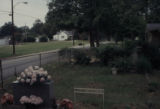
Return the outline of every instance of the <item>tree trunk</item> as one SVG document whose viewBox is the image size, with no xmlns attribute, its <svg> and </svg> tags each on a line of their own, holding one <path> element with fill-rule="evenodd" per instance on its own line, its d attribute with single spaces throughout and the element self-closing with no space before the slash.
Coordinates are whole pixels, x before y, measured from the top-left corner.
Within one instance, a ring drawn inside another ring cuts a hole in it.
<svg viewBox="0 0 160 109">
<path fill-rule="evenodd" d="M 94 36 L 92 31 L 90 31 L 90 47 L 95 47 L 94 40 Z"/>
<path fill-rule="evenodd" d="M 99 40 L 98 31 L 95 31 L 95 37 L 96 41 L 95 39 L 96 43 L 96 47 L 99 47 L 100 45 Z"/>
</svg>

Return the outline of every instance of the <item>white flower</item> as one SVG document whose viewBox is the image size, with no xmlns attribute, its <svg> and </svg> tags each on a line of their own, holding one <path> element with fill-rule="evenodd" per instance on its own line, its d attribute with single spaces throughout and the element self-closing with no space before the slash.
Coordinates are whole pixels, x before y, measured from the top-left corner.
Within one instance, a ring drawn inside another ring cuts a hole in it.
<svg viewBox="0 0 160 109">
<path fill-rule="evenodd" d="M 43 78 L 42 76 L 40 79 L 40 82 L 44 82 L 45 80 L 44 76 Z"/>
<path fill-rule="evenodd" d="M 44 71 L 44 69 L 42 68 L 40 68 L 39 71 Z"/>
<path fill-rule="evenodd" d="M 33 67 L 31 66 L 29 66 L 28 69 L 28 71 L 32 72 L 33 71 Z"/>
<path fill-rule="evenodd" d="M 32 78 L 32 82 L 36 82 L 38 80 L 36 78 Z"/>
<path fill-rule="evenodd" d="M 34 96 L 36 95 L 31 95 L 30 98 L 31 104 L 33 104 L 37 105 L 43 103 L 43 102 L 42 98 L 38 97 Z"/>
<path fill-rule="evenodd" d="M 47 70 L 46 72 L 45 70 L 43 73 L 44 76 L 47 76 L 48 74 Z"/>
<path fill-rule="evenodd" d="M 43 71 L 39 71 L 38 74 L 40 76 L 44 75 L 43 74 Z"/>
<path fill-rule="evenodd" d="M 26 83 L 30 83 L 31 81 L 31 79 L 26 79 Z"/>
<path fill-rule="evenodd" d="M 49 74 L 47 77 L 48 80 L 51 80 L 51 76 Z"/>
<path fill-rule="evenodd" d="M 31 78 L 32 74 L 31 72 L 27 72 L 26 74 L 29 78 L 30 76 Z"/>
<path fill-rule="evenodd" d="M 31 77 L 32 78 L 37 78 L 37 76 L 34 72 Z"/>
<path fill-rule="evenodd" d="M 30 103 L 30 98 L 26 97 L 27 96 L 22 96 L 20 99 L 20 103 L 22 104 L 26 103 Z"/>
<path fill-rule="evenodd" d="M 21 75 L 22 78 L 25 78 L 26 76 L 24 72 L 22 72 Z"/>
<path fill-rule="evenodd" d="M 20 82 L 23 83 L 26 81 L 23 79 L 21 79 Z"/>
<path fill-rule="evenodd" d="M 34 69 L 37 70 L 39 69 L 39 66 L 34 66 Z"/>
<path fill-rule="evenodd" d="M 17 81 L 20 81 L 21 79 L 21 77 L 17 77 Z"/>
<path fill-rule="evenodd" d="M 25 73 L 29 71 L 30 70 L 26 69 L 24 71 Z"/>
</svg>

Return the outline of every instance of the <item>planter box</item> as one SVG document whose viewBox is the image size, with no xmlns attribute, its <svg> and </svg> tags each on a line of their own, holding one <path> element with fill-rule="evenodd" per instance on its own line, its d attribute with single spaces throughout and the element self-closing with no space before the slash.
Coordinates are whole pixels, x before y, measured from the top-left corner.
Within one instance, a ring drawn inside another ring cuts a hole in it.
<svg viewBox="0 0 160 109">
<path fill-rule="evenodd" d="M 19 101 L 22 96 L 26 96 L 30 97 L 28 96 L 33 95 L 41 97 L 43 100 L 42 108 L 43 107 L 51 107 L 53 102 L 54 97 L 53 92 L 53 81 L 49 82 L 48 82 L 37 85 L 36 84 L 34 85 L 35 84 L 32 85 L 19 83 L 17 82 L 13 82 L 12 84 L 13 90 L 14 100 L 14 104 L 19 105 L 20 105 L 20 102 Z"/>
</svg>

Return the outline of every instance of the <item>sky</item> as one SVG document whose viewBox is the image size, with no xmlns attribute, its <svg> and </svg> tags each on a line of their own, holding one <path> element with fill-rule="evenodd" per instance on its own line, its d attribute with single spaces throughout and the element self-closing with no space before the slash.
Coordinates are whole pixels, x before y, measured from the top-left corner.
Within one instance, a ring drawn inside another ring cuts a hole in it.
<svg viewBox="0 0 160 109">
<path fill-rule="evenodd" d="M 40 19 L 43 23 L 45 21 L 45 17 L 48 11 L 47 2 L 50 0 L 14 0 L 14 5 L 18 3 L 19 2 L 28 2 L 28 4 L 19 3 L 19 4 L 15 6 L 14 11 L 15 12 L 14 17 L 14 22 L 16 26 L 19 26 L 17 27 L 28 25 L 26 26 L 32 27 L 34 22 L 36 19 Z M 9 16 L 9 12 L 11 12 L 11 0 L 0 0 L 0 26 L 4 25 L 5 22 L 11 22 L 11 16 Z"/>
</svg>

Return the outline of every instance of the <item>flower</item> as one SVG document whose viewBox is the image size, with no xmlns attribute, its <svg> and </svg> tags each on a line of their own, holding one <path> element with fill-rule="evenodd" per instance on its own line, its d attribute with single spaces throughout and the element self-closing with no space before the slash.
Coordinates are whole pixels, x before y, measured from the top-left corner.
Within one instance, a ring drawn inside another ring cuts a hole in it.
<svg viewBox="0 0 160 109">
<path fill-rule="evenodd" d="M 20 81 L 21 77 L 17 77 L 17 81 Z"/>
<path fill-rule="evenodd" d="M 48 80 L 51 80 L 51 76 L 49 74 L 47 77 Z"/>
<path fill-rule="evenodd" d="M 31 79 L 26 79 L 26 83 L 30 83 Z"/>
<path fill-rule="evenodd" d="M 32 78 L 37 78 L 37 76 L 34 72 L 31 77 Z"/>
<path fill-rule="evenodd" d="M 25 78 L 26 76 L 24 72 L 22 72 L 21 75 L 22 78 Z"/>
<path fill-rule="evenodd" d="M 34 69 L 37 70 L 39 69 L 39 66 L 34 66 Z"/>
<path fill-rule="evenodd" d="M 19 101 L 20 101 L 21 104 L 28 104 L 26 103 L 38 105 L 42 103 L 43 103 L 43 99 L 40 97 L 34 96 L 36 95 L 31 95 L 30 97 L 24 96 L 21 97 Z"/>
<path fill-rule="evenodd" d="M 47 70 L 46 72 L 45 70 L 43 73 L 44 76 L 47 76 L 48 74 Z"/>
<path fill-rule="evenodd" d="M 40 79 L 40 82 L 44 82 L 45 80 L 44 76 L 43 78 L 42 76 Z"/>
<path fill-rule="evenodd" d="M 39 71 L 44 71 L 44 69 L 42 68 L 40 68 Z"/>
<path fill-rule="evenodd" d="M 26 96 L 22 96 L 20 99 L 20 103 L 22 104 L 26 103 L 30 103 L 30 99 Z"/>
<path fill-rule="evenodd" d="M 0 101 L 1 101 L 1 104 L 13 104 L 13 95 L 8 93 L 5 93 L 2 97 Z"/>
<path fill-rule="evenodd" d="M 30 76 L 31 78 L 32 74 L 31 72 L 27 72 L 26 74 L 29 78 Z"/>
<path fill-rule="evenodd" d="M 29 71 L 30 70 L 26 69 L 24 71 L 25 73 Z"/>
<path fill-rule="evenodd" d="M 30 66 L 24 70 L 25 71 L 20 74 L 20 77 L 17 78 L 17 82 L 18 81 L 22 83 L 29 83 L 31 85 L 36 82 L 45 82 L 47 80 L 51 80 L 51 76 L 47 74 L 49 73 L 48 72 L 44 70 L 45 69 L 38 67 L 40 66 L 33 66 L 35 67 Z"/>
<path fill-rule="evenodd" d="M 26 81 L 23 79 L 21 79 L 20 82 L 23 83 Z"/>
</svg>

